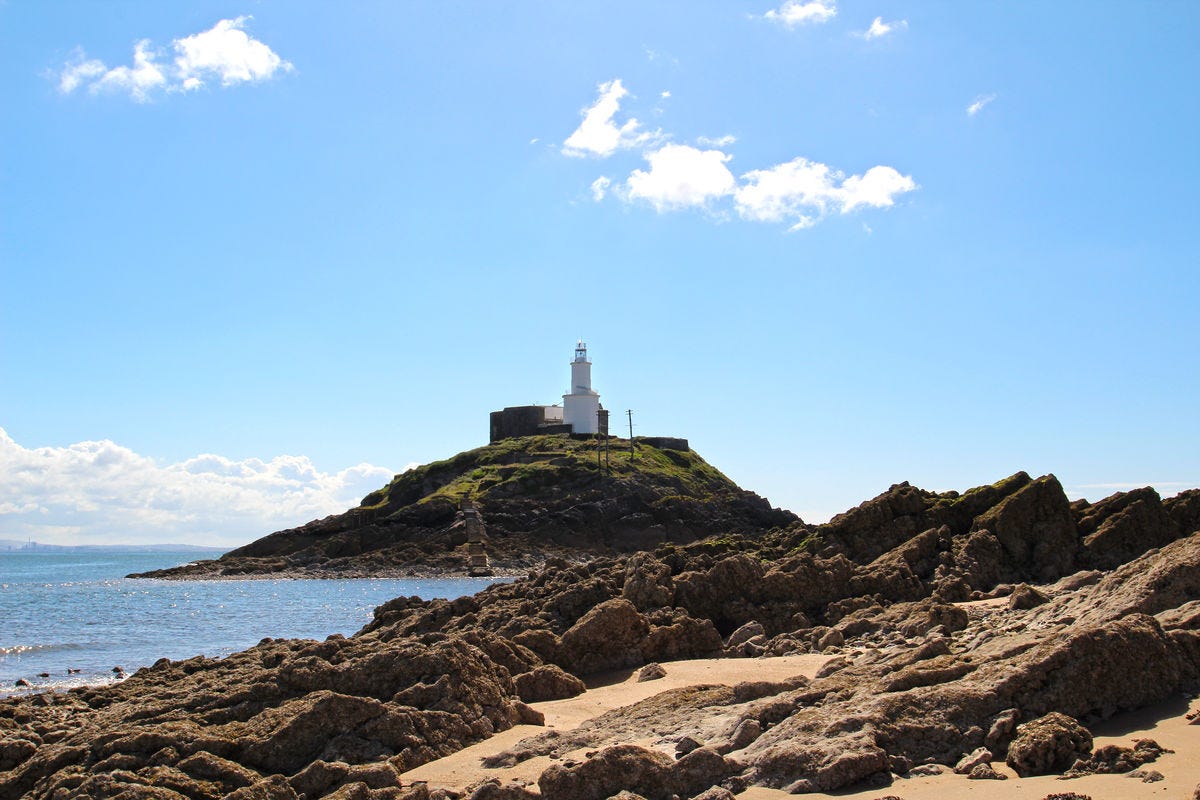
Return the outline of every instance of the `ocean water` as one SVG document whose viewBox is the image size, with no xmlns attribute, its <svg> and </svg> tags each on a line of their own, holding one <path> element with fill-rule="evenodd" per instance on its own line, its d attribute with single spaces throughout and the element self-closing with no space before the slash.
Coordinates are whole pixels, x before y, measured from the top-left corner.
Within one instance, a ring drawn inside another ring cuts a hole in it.
<svg viewBox="0 0 1200 800">
<path fill-rule="evenodd" d="M 35 689 L 62 688 L 113 681 L 113 668 L 120 665 L 128 674 L 165 656 L 175 661 L 200 654 L 217 658 L 253 645 L 265 637 L 323 639 L 332 634 L 351 635 L 372 619 L 373 608 L 395 597 L 417 595 L 426 599 L 471 595 L 497 580 L 493 578 L 409 579 L 165 581 L 125 579 L 126 574 L 180 565 L 197 558 L 194 553 L 0 553 L 0 696 L 16 692 L 15 681 L 24 677 Z"/>
</svg>

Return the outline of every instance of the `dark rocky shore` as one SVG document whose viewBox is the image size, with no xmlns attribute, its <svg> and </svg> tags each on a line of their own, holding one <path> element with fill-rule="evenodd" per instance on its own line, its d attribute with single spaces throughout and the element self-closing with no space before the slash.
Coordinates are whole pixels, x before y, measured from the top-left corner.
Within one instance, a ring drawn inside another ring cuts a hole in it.
<svg viewBox="0 0 1200 800">
<path fill-rule="evenodd" d="M 1006 762 L 1021 775 L 1129 771 L 1158 757 L 1155 744 L 1092 750 L 1090 723 L 1200 688 L 1200 489 L 1163 501 L 1151 488 L 1122 493 L 1096 503 L 1069 502 L 1056 478 L 1020 475 L 958 495 L 930 493 L 904 483 L 819 527 L 793 520 L 767 531 L 760 527 L 575 563 L 551 560 L 527 577 L 455 601 L 398 598 L 376 609 L 374 620 L 355 636 L 318 642 L 271 640 L 223 659 L 164 660 L 115 685 L 0 700 L 0 796 L 40 798 L 425 798 L 458 796 L 401 778 L 404 772 L 519 723 L 538 724 L 541 715 L 527 704 L 581 693 L 584 675 L 708 655 L 748 659 L 809 652 L 835 655 L 816 677 L 666 692 L 567 732 L 548 731 L 498 756 L 496 764 L 516 763 L 540 754 L 593 746 L 588 759 L 551 765 L 533 786 L 484 782 L 464 795 L 478 800 L 626 798 L 726 798 L 753 784 L 801 792 L 834 790 L 942 765 L 987 778 L 993 762 Z M 628 741 L 657 736 L 662 748 L 628 745 Z"/>
</svg>

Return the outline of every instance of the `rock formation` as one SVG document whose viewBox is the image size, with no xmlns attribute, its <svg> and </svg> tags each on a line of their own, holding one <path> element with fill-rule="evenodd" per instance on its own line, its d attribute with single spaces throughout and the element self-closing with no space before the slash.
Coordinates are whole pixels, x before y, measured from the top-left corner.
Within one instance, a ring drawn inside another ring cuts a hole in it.
<svg viewBox="0 0 1200 800">
<path fill-rule="evenodd" d="M 589 748 L 591 758 L 545 769 L 538 784 L 542 797 L 719 797 L 753 783 L 792 791 L 831 790 L 935 765 L 960 766 L 976 779 L 1000 777 L 992 765 L 1006 761 L 1023 774 L 1141 766 L 1157 754 L 1143 744 L 1124 752 L 1091 749 L 1090 723 L 1200 686 L 1200 490 L 1165 500 L 1145 489 L 1094 503 L 1069 503 L 1053 475 L 1035 479 L 1023 474 L 969 492 L 934 494 L 902 484 L 819 527 L 795 522 L 771 531 L 662 543 L 652 551 L 572 562 L 552 559 L 528 577 L 452 601 L 397 598 L 376 609 L 373 621 L 355 636 L 318 642 L 270 640 L 222 660 L 161 661 L 116 685 L 0 700 L 0 791 L 15 797 L 294 798 L 391 798 L 423 800 L 438 794 L 423 785 L 405 786 L 400 773 L 520 722 L 539 722 L 529 702 L 575 694 L 587 673 L 684 659 L 717 655 L 739 658 L 810 652 L 837 655 L 814 678 L 672 689 L 596 718 L 570 732 L 546 731 L 501 755 L 498 765 L 567 749 Z M 491 782 L 474 791 L 481 798 L 530 797 L 524 788 Z"/>
<path fill-rule="evenodd" d="M 275 532 L 216 559 L 130 577 L 202 577 L 288 574 L 299 577 L 347 577 L 416 574 L 467 574 L 469 568 L 519 575 L 555 556 L 576 560 L 607 554 L 653 548 L 665 542 L 687 543 L 711 534 L 756 533 L 799 522 L 793 513 L 771 508 L 764 498 L 742 489 L 676 439 L 639 439 L 634 457 L 625 450 L 629 442 L 615 439 L 604 469 L 597 462 L 597 442 L 561 434 L 506 439 L 398 474 L 388 485 L 366 496 L 357 508 L 292 529 Z M 480 560 L 483 550 L 469 540 L 474 530 L 470 517 L 476 510 L 487 518 L 486 564 Z"/>
</svg>

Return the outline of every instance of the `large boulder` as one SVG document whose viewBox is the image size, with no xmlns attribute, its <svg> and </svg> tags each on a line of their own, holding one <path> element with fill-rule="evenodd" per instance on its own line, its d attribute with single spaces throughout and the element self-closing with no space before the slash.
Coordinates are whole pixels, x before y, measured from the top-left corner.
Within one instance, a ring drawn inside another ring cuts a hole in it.
<svg viewBox="0 0 1200 800">
<path fill-rule="evenodd" d="M 651 629 L 642 645 L 642 660 L 647 661 L 669 661 L 720 656 L 722 647 L 721 635 L 709 619 L 698 619 L 677 608 L 670 611 L 660 610 L 650 616 Z"/>
<path fill-rule="evenodd" d="M 1089 731 L 1072 718 L 1061 713 L 1054 712 L 1018 726 L 1016 736 L 1009 745 L 1006 763 L 1022 776 L 1042 775 L 1062 772 L 1068 769 L 1079 759 L 1087 759 L 1091 752 L 1092 737 Z"/>
<path fill-rule="evenodd" d="M 518 675 L 514 680 L 517 692 L 522 701 L 529 703 L 562 699 L 576 696 L 586 691 L 586 685 L 577 677 L 566 672 L 556 665 L 551 664 L 539 666 L 529 672 Z"/>
<path fill-rule="evenodd" d="M 630 601 L 622 598 L 615 598 L 601 603 L 587 613 L 562 635 L 557 660 L 562 667 L 578 675 L 639 665 L 643 660 L 641 647 L 650 629 L 645 618 Z"/>
</svg>

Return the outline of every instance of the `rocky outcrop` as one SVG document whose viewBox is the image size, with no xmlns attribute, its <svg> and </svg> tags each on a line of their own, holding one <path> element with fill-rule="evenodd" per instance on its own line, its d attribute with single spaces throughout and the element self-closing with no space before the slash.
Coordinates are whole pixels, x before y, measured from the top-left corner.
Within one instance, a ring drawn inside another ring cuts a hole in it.
<svg viewBox="0 0 1200 800">
<path fill-rule="evenodd" d="M 667 800 L 671 797 L 692 797 L 719 783 L 738 769 L 737 765 L 709 748 L 698 748 L 675 760 L 663 753 L 633 745 L 617 745 L 600 751 L 582 763 L 572 767 L 554 765 L 542 773 L 537 785 L 544 800 L 604 800 L 622 791 L 630 791 L 649 800 Z"/>
<path fill-rule="evenodd" d="M 0 705 L 0 730 L 9 741 L 32 741 L 37 749 L 3 747 L 14 755 L 0 783 L 17 796 L 50 797 L 57 788 L 85 794 L 111 784 L 177 786 L 185 797 L 214 798 L 240 789 L 274 792 L 284 784 L 259 785 L 273 776 L 296 775 L 299 782 L 325 781 L 322 791 L 365 779 L 353 765 L 381 764 L 372 779 L 398 787 L 398 773 L 534 717 L 516 696 L 510 674 L 479 647 L 460 639 L 427 642 L 332 638 L 324 642 L 267 640 L 256 647 L 220 660 L 198 658 L 180 662 L 161 661 L 112 686 L 37 697 Z M 340 765 L 326 770 L 320 763 Z"/>
<path fill-rule="evenodd" d="M 1001 580 L 1015 581 L 1027 577 L 1040 582 L 1050 581 L 1073 571 L 1077 546 L 1077 535 L 1069 504 L 1060 484 L 1054 476 L 1045 476 L 1027 484 L 975 519 L 971 526 L 973 531 L 987 530 L 996 538 L 1004 552 Z"/>
<path fill-rule="evenodd" d="M 710 535 L 760 533 L 779 526 L 804 524 L 792 513 L 771 507 L 762 497 L 740 488 L 676 439 L 640 439 L 632 460 L 615 439 L 605 469 L 597 464 L 597 443 L 562 434 L 506 439 L 398 474 L 389 485 L 367 495 L 358 507 L 296 528 L 275 532 L 216 559 L 135 576 L 163 578 L 263 575 L 334 577 L 421 574 L 467 574 L 470 555 L 484 555 L 496 574 L 522 574 L 556 557 L 577 560 L 608 554 L 652 549 L 665 542 L 688 543 Z M 484 553 L 469 552 L 462 503 L 466 498 L 488 522 Z"/>
<path fill-rule="evenodd" d="M 1180 535 L 1179 528 L 1166 512 L 1156 491 L 1146 488 L 1118 494 L 1090 507 L 1080 524 L 1080 531 L 1083 536 L 1080 558 L 1082 565 L 1099 569 L 1112 569 L 1153 548 L 1168 544 Z"/>
<path fill-rule="evenodd" d="M 509 762 L 581 748 L 595 753 L 581 762 L 556 764 L 539 781 L 542 797 L 608 797 L 623 789 L 647 798 L 729 791 L 753 783 L 794 791 L 831 791 L 894 772 L 956 766 L 978 780 L 1000 777 L 989 765 L 1004 759 L 1021 773 L 1116 769 L 1149 755 L 1149 746 L 1090 753 L 1090 722 L 1200 687 L 1200 533 L 1184 534 L 1197 502 L 1189 493 L 1166 501 L 1143 489 L 1093 504 L 1068 502 L 1055 478 L 1020 475 L 964 494 L 931 494 L 903 484 L 818 529 L 791 527 L 755 536 L 724 535 L 622 557 L 602 556 L 583 563 L 555 559 L 528 576 L 455 601 L 397 598 L 376 609 L 373 621 L 355 636 L 318 642 L 269 640 L 227 658 L 160 662 L 113 686 L 0 701 L 0 788 L 35 799 L 72 795 L 178 797 L 392 797 L 428 800 L 428 787 L 403 787 L 402 772 L 512 726 L 542 721 L 529 703 L 576 694 L 589 673 L 647 665 L 703 656 L 739 657 L 815 652 L 837 655 L 811 680 L 675 688 L 590 721 L 569 734 L 551 731 L 506 753 Z M 520 798 L 528 789 L 491 782 L 472 789 L 480 798 Z M 650 730 L 659 738 L 653 748 L 627 746 Z M 1009 598 L 997 603 L 957 605 L 969 597 Z"/>
</svg>

